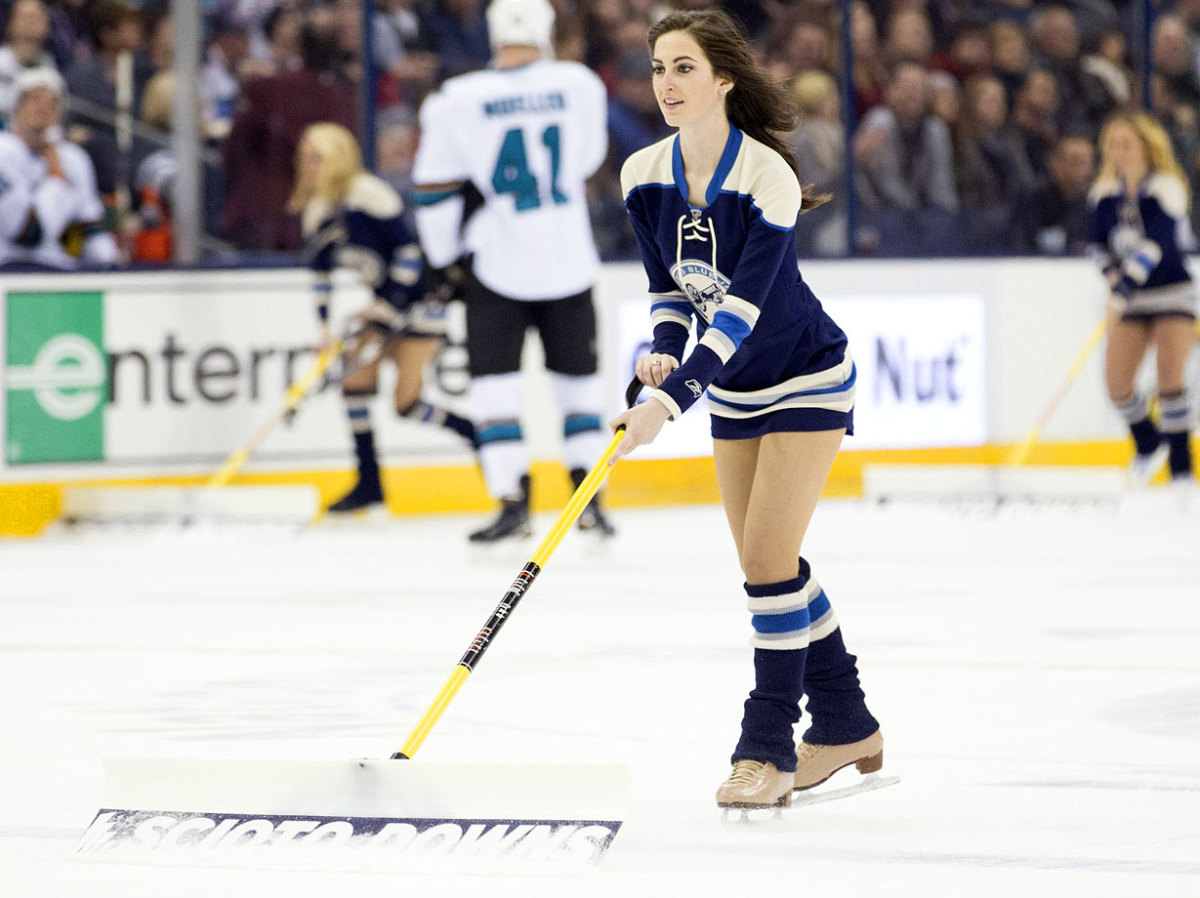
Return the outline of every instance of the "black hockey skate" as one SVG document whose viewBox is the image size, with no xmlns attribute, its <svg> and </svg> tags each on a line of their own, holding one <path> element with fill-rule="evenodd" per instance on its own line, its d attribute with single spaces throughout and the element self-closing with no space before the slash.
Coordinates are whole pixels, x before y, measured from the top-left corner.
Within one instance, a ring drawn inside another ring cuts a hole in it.
<svg viewBox="0 0 1200 898">
<path fill-rule="evenodd" d="M 585 508 L 578 519 L 578 527 L 581 531 L 594 532 L 603 537 L 611 537 L 615 535 L 615 528 L 600 507 L 595 496 Z"/>
<path fill-rule="evenodd" d="M 512 537 L 526 537 L 532 534 L 529 510 L 529 492 L 530 478 L 526 475 L 520 479 L 520 493 L 515 496 L 502 498 L 499 514 L 491 524 L 468 535 L 471 542 L 488 543 Z"/>
<path fill-rule="evenodd" d="M 615 535 L 615 528 L 602 509 L 597 493 L 589 502 L 579 516 L 577 525 L 580 531 L 593 532 L 603 537 L 610 537 Z M 586 477 L 588 472 L 581 468 L 570 471 L 571 480 L 576 490 Z"/>
<path fill-rule="evenodd" d="M 350 513 L 368 508 L 372 506 L 383 504 L 384 498 L 379 480 L 359 479 L 351 491 L 334 503 L 326 510 L 330 513 L 339 514 Z"/>
</svg>

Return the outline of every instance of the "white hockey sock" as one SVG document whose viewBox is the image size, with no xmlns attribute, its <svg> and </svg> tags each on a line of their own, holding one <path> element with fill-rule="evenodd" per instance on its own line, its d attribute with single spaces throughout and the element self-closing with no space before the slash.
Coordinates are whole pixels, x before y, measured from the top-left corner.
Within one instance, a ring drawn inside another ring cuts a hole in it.
<svg viewBox="0 0 1200 898">
<path fill-rule="evenodd" d="M 528 450 L 523 438 L 521 419 L 522 396 L 520 375 L 515 373 L 473 378 L 468 389 L 476 423 L 479 457 L 489 492 L 494 497 L 512 496 L 520 491 L 520 478 L 529 471 L 530 459 Z"/>
<path fill-rule="evenodd" d="M 551 372 L 551 379 L 563 420 L 563 435 L 564 439 L 563 460 L 567 470 L 581 468 L 587 470 L 593 466 L 607 444 L 608 434 L 602 414 L 604 406 L 602 384 L 598 375 L 571 376 Z"/>
</svg>

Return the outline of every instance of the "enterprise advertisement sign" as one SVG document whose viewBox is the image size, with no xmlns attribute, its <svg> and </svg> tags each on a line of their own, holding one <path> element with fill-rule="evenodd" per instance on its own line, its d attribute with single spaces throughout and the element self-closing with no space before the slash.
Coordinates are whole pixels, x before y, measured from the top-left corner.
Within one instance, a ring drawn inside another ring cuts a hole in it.
<svg viewBox="0 0 1200 898">
<path fill-rule="evenodd" d="M 282 272 L 275 284 L 260 277 L 248 284 L 225 283 L 210 275 L 189 285 L 184 276 L 166 274 L 149 289 L 126 280 L 101 290 L 33 289 L 0 293 L 0 366 L 4 402 L 0 403 L 5 463 L 9 466 L 66 463 L 215 465 L 281 406 L 288 386 L 312 366 L 316 358 L 317 326 L 306 272 Z M 300 463 L 349 457 L 350 435 L 337 384 L 327 376 L 297 414 L 274 429 L 256 458 Z M 380 393 L 373 416 L 383 451 L 436 454 L 461 451 L 457 439 L 396 417 L 390 393 L 396 380 L 393 366 L 381 369 Z M 443 351 L 427 373 L 424 394 L 429 401 L 466 414 L 464 359 L 460 339 Z M 339 325 L 366 299 L 362 290 L 338 290 L 333 313 Z"/>
</svg>

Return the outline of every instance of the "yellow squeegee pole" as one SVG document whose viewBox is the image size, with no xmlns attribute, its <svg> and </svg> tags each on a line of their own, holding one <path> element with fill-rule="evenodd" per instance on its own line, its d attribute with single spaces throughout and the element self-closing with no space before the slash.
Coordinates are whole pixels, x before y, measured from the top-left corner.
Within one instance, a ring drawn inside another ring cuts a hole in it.
<svg viewBox="0 0 1200 898">
<path fill-rule="evenodd" d="M 1024 439 L 1012 452 L 1006 462 L 1011 465 L 1020 465 L 1024 463 L 1039 439 L 1042 431 L 1054 414 L 1104 335 L 1107 327 L 1107 318 L 1102 318 L 1094 327 L 1069 367 L 1066 377 L 1040 415 L 1034 426 Z"/>
<path fill-rule="evenodd" d="M 572 496 L 567 505 L 524 567 L 463 658 L 453 670 L 398 752 L 392 755 L 392 759 L 408 759 L 412 758 L 473 670 L 475 665 L 549 558 L 600 487 L 611 469 L 609 463 L 624 435 L 624 428 L 617 431 L 604 452 Z"/>
<path fill-rule="evenodd" d="M 623 428 L 616 432 L 598 461 L 581 483 L 558 518 L 531 557 L 531 562 L 541 567 L 548 560 L 571 527 L 597 492 L 611 469 L 609 463 L 618 446 L 624 437 L 625 432 Z"/>
<path fill-rule="evenodd" d="M 430 732 L 471 673 L 471 669 L 460 664 L 455 667 L 437 695 L 422 716 L 399 751 L 398 756 L 405 758 L 411 758 L 423 743 Z"/>
<path fill-rule="evenodd" d="M 284 402 L 247 442 L 231 453 L 221 466 L 206 482 L 205 486 L 218 487 L 227 485 L 247 461 L 253 452 L 281 420 L 299 404 L 325 373 L 342 351 L 343 342 L 338 340 L 321 352 L 311 367 L 288 387 Z"/>
</svg>

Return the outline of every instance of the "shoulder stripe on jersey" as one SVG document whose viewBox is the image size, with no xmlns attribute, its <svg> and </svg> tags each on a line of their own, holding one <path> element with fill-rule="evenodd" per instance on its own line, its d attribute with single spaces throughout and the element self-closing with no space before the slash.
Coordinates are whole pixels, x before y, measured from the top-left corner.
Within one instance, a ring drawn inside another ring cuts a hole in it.
<svg viewBox="0 0 1200 898">
<path fill-rule="evenodd" d="M 746 138 L 730 189 L 737 189 L 740 195 L 747 195 L 764 223 L 781 232 L 794 230 L 801 206 L 801 189 L 795 173 L 779 153 L 757 140 Z"/>
<path fill-rule="evenodd" d="M 358 211 L 378 219 L 393 218 L 402 212 L 403 204 L 397 192 L 386 182 L 374 175 L 364 172 L 354 177 L 349 183 L 344 202 L 347 211 Z"/>
<path fill-rule="evenodd" d="M 635 191 L 646 188 L 668 189 L 674 186 L 674 182 L 671 169 L 671 148 L 674 136 L 664 139 L 631 155 L 622 166 L 621 176 L 622 192 L 627 201 Z"/>
<path fill-rule="evenodd" d="M 1089 191 L 1088 196 L 1089 201 L 1094 204 L 1106 198 L 1118 196 L 1121 190 L 1121 185 L 1116 179 L 1110 178 L 1105 178 L 1094 183 Z"/>
<path fill-rule="evenodd" d="M 1144 187 L 1145 194 L 1157 200 L 1163 211 L 1172 218 L 1184 218 L 1187 214 L 1188 199 L 1186 185 L 1178 178 L 1172 175 L 1159 172 L 1150 177 Z"/>
</svg>

